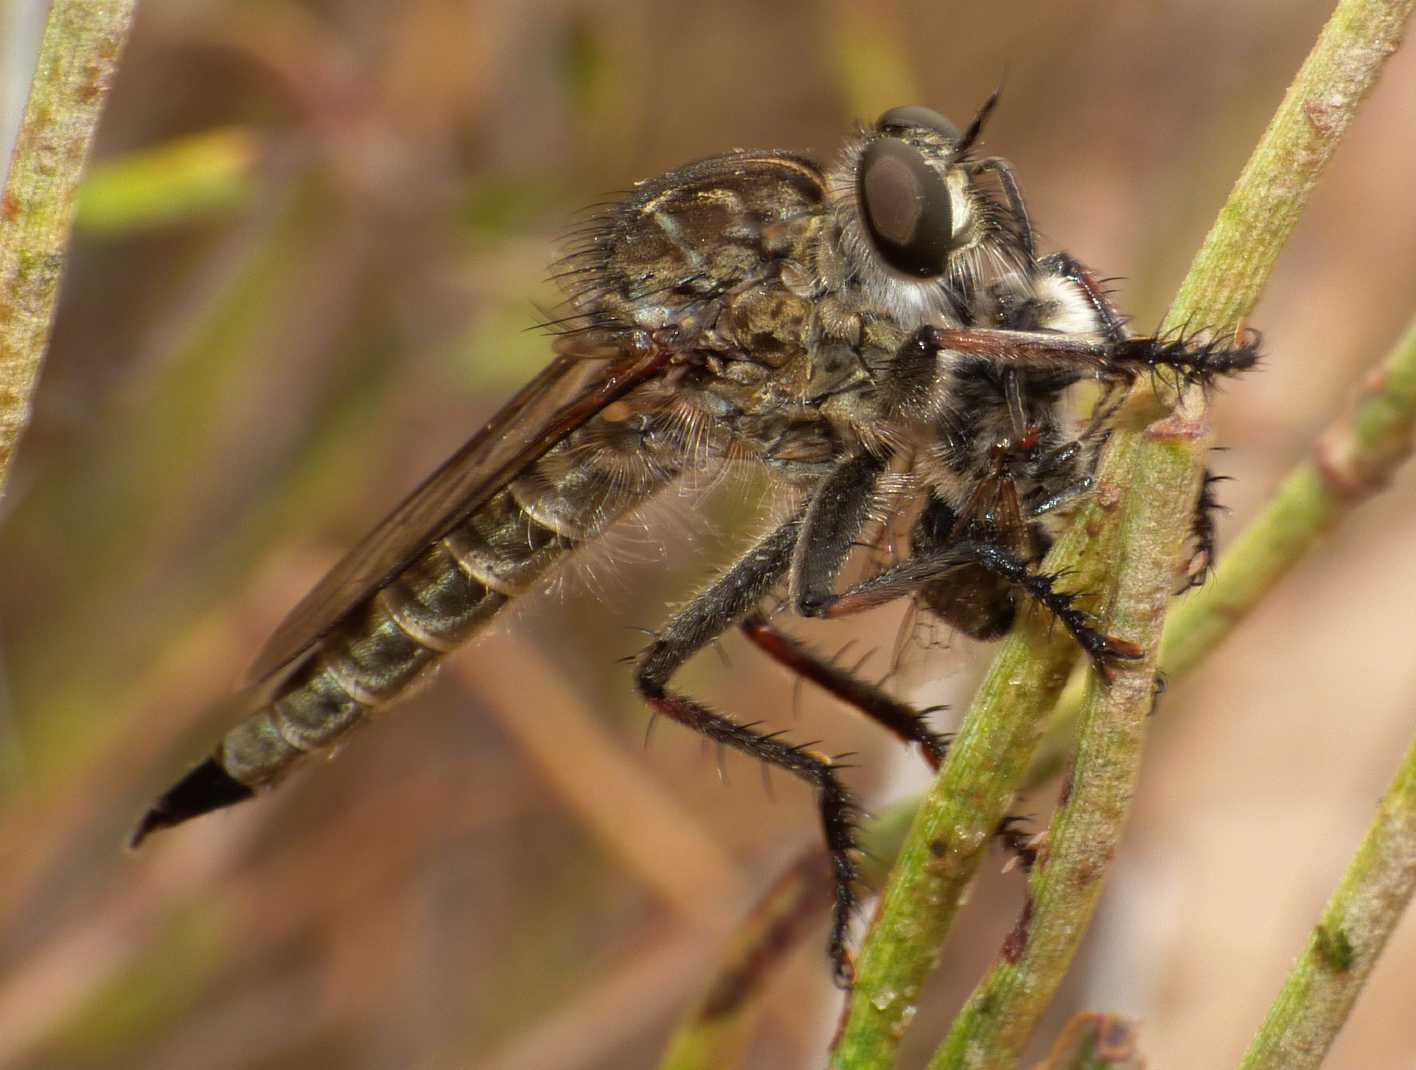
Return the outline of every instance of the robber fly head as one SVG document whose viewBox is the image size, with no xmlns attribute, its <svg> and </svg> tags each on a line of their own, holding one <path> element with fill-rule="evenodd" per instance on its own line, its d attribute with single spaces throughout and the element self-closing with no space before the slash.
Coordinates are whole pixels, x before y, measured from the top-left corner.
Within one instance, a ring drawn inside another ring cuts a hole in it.
<svg viewBox="0 0 1416 1070">
<path fill-rule="evenodd" d="M 914 106 L 892 108 L 848 143 L 830 183 L 847 271 L 875 303 L 891 311 L 900 321 L 924 320 L 967 307 L 980 279 L 1020 270 L 1026 257 L 1015 213 L 978 179 L 995 161 L 974 161 L 970 152 L 993 103 L 992 98 L 964 132 L 930 108 Z"/>
</svg>

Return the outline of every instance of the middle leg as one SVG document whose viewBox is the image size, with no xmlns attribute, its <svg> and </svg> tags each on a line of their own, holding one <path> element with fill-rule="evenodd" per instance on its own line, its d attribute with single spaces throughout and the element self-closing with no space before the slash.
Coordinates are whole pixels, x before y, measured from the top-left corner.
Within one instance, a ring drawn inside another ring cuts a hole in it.
<svg viewBox="0 0 1416 1070">
<path fill-rule="evenodd" d="M 966 565 L 978 565 L 1043 605 L 1064 625 L 1104 675 L 1112 661 L 1139 659 L 1143 652 L 1132 642 L 1105 635 L 1092 627 L 1089 615 L 1075 607 L 1076 594 L 1056 590 L 1055 577 L 1032 571 L 1026 562 L 1001 547 L 977 540 L 957 540 L 907 560 L 837 594 L 828 587 L 806 592 L 797 604 L 802 615 L 835 618 L 866 610 L 911 594 L 923 585 L 947 578 L 950 573 Z"/>
<path fill-rule="evenodd" d="M 943 328 L 926 326 L 918 329 L 911 342 L 928 350 L 960 353 L 994 362 L 999 368 L 1089 374 L 1105 379 L 1134 379 L 1140 375 L 1170 371 L 1183 383 L 1209 386 L 1216 378 L 1251 370 L 1259 360 L 1258 335 L 1248 333 L 1230 346 L 1217 339 L 1195 342 L 1188 338 L 1129 337 L 1114 341 L 1079 335 L 1037 331 L 984 328 Z"/>
</svg>

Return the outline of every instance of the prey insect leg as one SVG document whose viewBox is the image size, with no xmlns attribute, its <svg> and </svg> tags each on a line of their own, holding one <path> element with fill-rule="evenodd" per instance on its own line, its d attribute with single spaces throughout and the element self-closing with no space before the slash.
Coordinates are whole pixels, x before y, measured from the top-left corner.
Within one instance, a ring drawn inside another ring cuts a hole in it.
<svg viewBox="0 0 1416 1070">
<path fill-rule="evenodd" d="M 1034 519 L 1039 518 L 1064 507 L 1090 493 L 1095 485 L 1095 478 L 1089 474 L 1080 477 L 1043 499 L 1029 505 L 1027 516 Z"/>
<path fill-rule="evenodd" d="M 1092 492 L 1096 483 L 1094 472 L 1099 441 L 1092 440 L 1097 433 L 1096 426 L 1088 426 L 1079 437 L 1069 440 L 1040 459 L 1036 471 L 1038 485 L 1029 494 L 1025 502 L 1026 514 L 1030 519 L 1037 519 L 1063 508 Z"/>
<path fill-rule="evenodd" d="M 821 485 L 807 511 L 791 563 L 790 590 L 794 608 L 803 616 L 844 615 L 819 612 L 818 607 L 831 605 L 843 596 L 835 595 L 835 584 L 868 517 L 878 482 L 885 470 L 885 462 L 866 453 L 841 464 Z M 799 648 L 784 657 L 771 647 L 768 634 L 754 627 L 751 619 L 744 623 L 750 637 L 768 653 L 862 711 L 904 739 L 920 743 L 933 766 L 942 765 L 944 741 L 930 732 L 919 713 L 833 666 L 812 658 L 807 664 L 796 659 L 806 653 Z M 1022 860 L 1025 866 L 1030 864 L 1030 851 L 1018 845 L 1025 842 L 1016 833 L 1016 819 L 1010 818 L 1001 823 L 998 834 L 1005 846 Z M 1068 596 L 1055 594 L 1054 601 L 1065 602 Z M 1081 618 L 1081 614 L 1062 605 L 1063 610 Z M 893 568 L 880 575 L 888 576 L 898 571 Z M 873 604 L 892 600 L 893 594 Z M 913 585 L 899 593 L 912 593 Z"/>
<path fill-rule="evenodd" d="M 636 687 L 651 709 L 713 740 L 792 773 L 816 789 L 825 838 L 835 883 L 835 903 L 829 945 L 837 983 L 848 988 L 853 982 L 853 968 L 845 947 L 848 928 L 857 902 L 854 821 L 860 812 L 829 757 L 787 742 L 777 734 L 759 732 L 667 687 L 670 678 L 692 655 L 752 611 L 786 573 L 802 529 L 802 519 L 798 515 L 761 540 L 713 584 L 682 610 L 640 655 L 635 674 Z"/>
</svg>

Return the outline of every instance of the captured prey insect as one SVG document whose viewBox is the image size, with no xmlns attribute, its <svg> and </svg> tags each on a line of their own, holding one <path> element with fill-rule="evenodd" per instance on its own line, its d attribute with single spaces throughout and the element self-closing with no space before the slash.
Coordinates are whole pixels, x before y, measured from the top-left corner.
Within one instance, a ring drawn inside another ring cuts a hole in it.
<svg viewBox="0 0 1416 1070">
<path fill-rule="evenodd" d="M 738 625 L 768 654 L 852 704 L 939 763 L 945 746 L 920 715 L 882 691 L 817 658 L 766 620 L 759 607 L 784 587 L 786 608 L 805 617 L 841 617 L 900 597 L 981 640 L 1003 635 L 1026 600 L 1052 613 L 1100 667 L 1142 652 L 1103 634 L 1039 566 L 1050 540 L 1047 525 L 1090 491 L 1109 408 L 1105 403 L 1079 432 L 1063 417 L 1063 392 L 1085 378 L 1112 389 L 1157 371 L 1200 384 L 1253 366 L 1258 352 L 1251 338 L 1227 345 L 1131 336 L 1092 275 L 1065 252 L 1040 258 L 1019 185 L 1005 160 L 974 154 L 992 99 L 963 132 L 925 107 L 896 108 L 851 136 L 833 167 L 786 151 L 730 151 L 641 183 L 581 229 L 557 269 L 569 302 L 549 366 L 383 521 L 302 600 L 259 655 L 237 703 L 244 715 L 209 756 L 152 805 L 132 836 L 135 845 L 154 832 L 251 797 L 408 689 L 505 606 L 628 512 L 690 476 L 745 462 L 765 468 L 794 502 L 734 563 L 664 626 L 637 658 L 634 683 L 652 711 L 797 776 L 815 789 L 837 890 L 829 947 L 840 983 L 851 983 L 846 936 L 855 901 L 854 801 L 831 758 L 718 712 L 669 686 L 674 673 L 696 652 Z M 895 560 L 848 580 L 847 561 L 868 530 L 901 519 L 907 536 Z"/>
</svg>

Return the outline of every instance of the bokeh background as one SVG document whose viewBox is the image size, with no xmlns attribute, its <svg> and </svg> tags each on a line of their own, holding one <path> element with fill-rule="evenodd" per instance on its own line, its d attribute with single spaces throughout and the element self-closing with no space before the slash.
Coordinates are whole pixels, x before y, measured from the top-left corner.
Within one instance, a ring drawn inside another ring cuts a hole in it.
<svg viewBox="0 0 1416 1070">
<path fill-rule="evenodd" d="M 1226 191 L 1329 11 L 1325 0 L 1201 0 L 1141 5 L 485 0 L 145 1 L 105 117 L 36 408 L 0 528 L 0 1067 L 590 1069 L 652 1066 L 674 1020 L 703 986 L 723 937 L 778 871 L 818 834 L 808 792 L 662 724 L 649 742 L 622 658 L 733 550 L 755 495 L 724 495 L 628 531 L 461 656 L 436 684 L 271 797 L 159 837 L 138 857 L 120 847 L 144 802 L 208 749 L 222 725 L 210 712 L 290 605 L 352 541 L 541 365 L 548 341 L 527 327 L 557 300 L 544 269 L 575 210 L 643 177 L 732 146 L 784 146 L 830 155 L 851 121 L 915 101 L 964 119 L 998 83 L 1006 89 L 985 143 L 1014 162 L 1048 247 L 1064 247 L 1119 281 L 1119 302 L 1143 327 L 1156 323 Z M 1171 689 L 1157 718 L 1132 825 L 1095 927 L 1048 1031 L 1080 1008 L 1133 1015 L 1153 1067 L 1219 1067 L 1237 1060 L 1365 827 L 1416 721 L 1416 504 L 1409 470 L 1316 553 L 1203 669 Z M 1253 322 L 1267 337 L 1268 364 L 1219 399 L 1226 539 L 1239 529 L 1402 329 L 1416 298 L 1416 52 L 1392 60 L 1282 260 Z M 684 673 L 687 685 L 737 713 L 862 753 L 855 783 L 875 804 L 923 783 L 920 765 L 809 688 L 800 692 L 732 636 Z M 908 1040 L 901 1065 L 918 1067 L 1017 915 L 1020 883 L 996 855 L 981 878 Z M 1416 924 L 1409 919 L 1390 946 L 1329 1064 L 1355 1070 L 1416 1067 Z M 747 1066 L 817 1066 L 837 1011 L 818 930 L 773 984 Z M 946 637 L 908 649 L 890 685 L 915 700 L 964 705 L 986 649 Z M 10 143 L 45 5 L 0 2 L 0 122 Z M 892 669 L 900 612 L 800 633 L 882 677 Z M 1044 818 L 1057 789 L 1048 785 L 1021 806 Z"/>
</svg>

